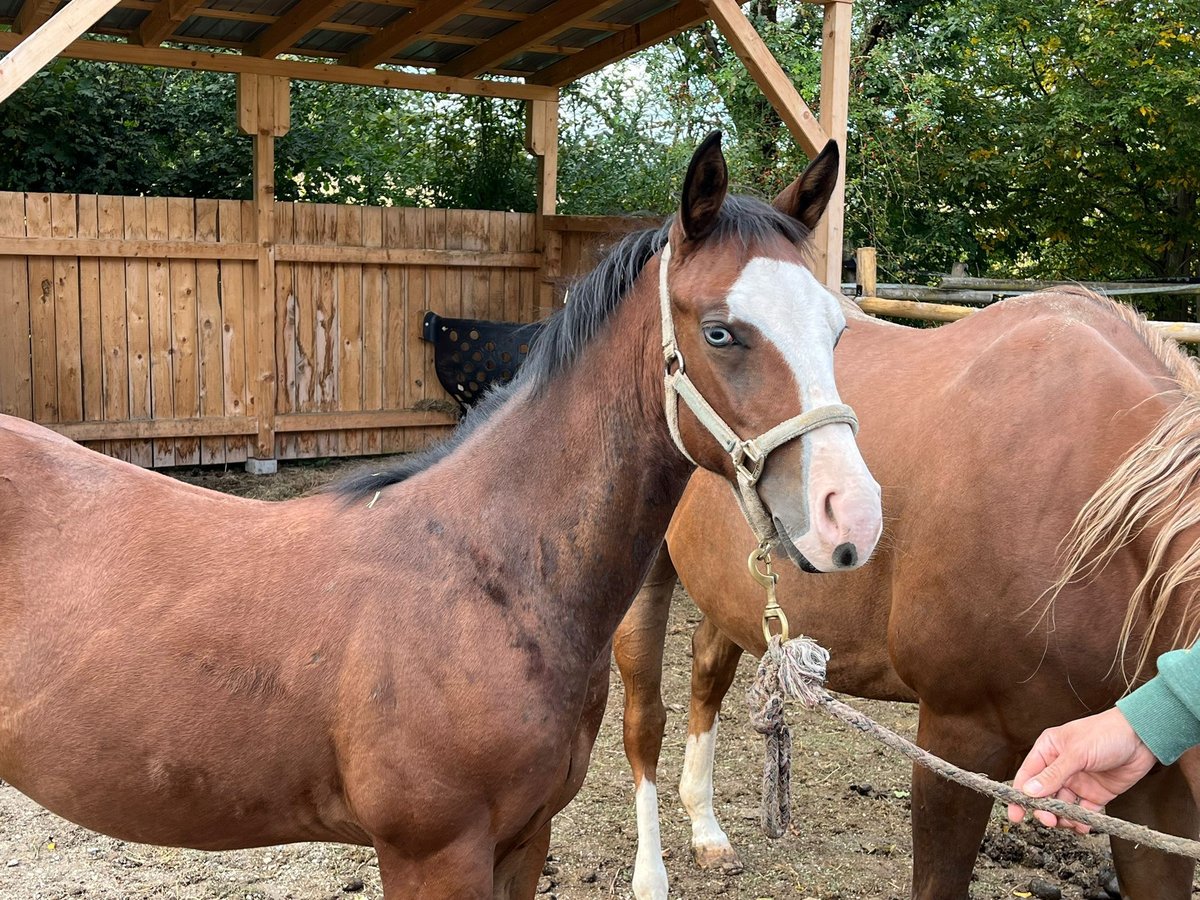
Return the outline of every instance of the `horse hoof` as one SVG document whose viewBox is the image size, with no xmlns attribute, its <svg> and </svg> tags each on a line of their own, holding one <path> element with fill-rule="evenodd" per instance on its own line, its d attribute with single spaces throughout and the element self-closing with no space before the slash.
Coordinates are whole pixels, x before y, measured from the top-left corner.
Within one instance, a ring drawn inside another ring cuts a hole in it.
<svg viewBox="0 0 1200 900">
<path fill-rule="evenodd" d="M 729 875 L 740 874 L 743 870 L 743 866 L 736 852 L 730 845 L 715 845 L 693 846 L 692 850 L 695 863 L 702 869 L 719 871 L 723 874 Z"/>
</svg>

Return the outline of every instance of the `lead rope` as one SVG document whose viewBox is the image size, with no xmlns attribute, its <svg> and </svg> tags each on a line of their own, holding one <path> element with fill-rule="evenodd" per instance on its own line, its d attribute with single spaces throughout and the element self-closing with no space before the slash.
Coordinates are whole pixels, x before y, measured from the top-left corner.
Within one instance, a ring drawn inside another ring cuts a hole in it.
<svg viewBox="0 0 1200 900">
<path fill-rule="evenodd" d="M 1047 811 L 1059 817 L 1089 826 L 1093 831 L 1118 837 L 1152 849 L 1200 860 L 1200 841 L 1170 835 L 1052 798 L 1035 798 L 980 773 L 966 771 L 933 755 L 832 696 L 823 686 L 829 653 L 814 640 L 805 636 L 789 639 L 785 617 L 770 613 L 777 576 L 771 571 L 768 553 L 765 573 L 756 567 L 764 559 L 758 549 L 750 556 L 750 568 L 757 580 L 771 579 L 763 627 L 768 636 L 767 650 L 760 661 L 756 677 L 747 693 L 755 729 L 766 736 L 767 748 L 763 779 L 762 825 L 765 833 L 774 839 L 782 836 L 790 820 L 790 733 L 783 717 L 784 701 L 793 698 L 809 708 L 816 708 L 866 734 L 937 775 L 1004 803 L 1016 803 L 1026 808 Z M 780 619 L 781 634 L 769 634 L 770 618 Z"/>
<path fill-rule="evenodd" d="M 824 684 L 829 653 L 807 637 L 789 641 L 789 623 L 776 598 L 777 575 L 773 570 L 769 544 L 763 540 L 748 559 L 749 574 L 766 590 L 767 600 L 763 615 L 762 628 L 768 649 L 760 660 L 756 676 L 747 693 L 751 708 L 751 722 L 756 731 L 764 736 L 765 747 L 760 822 L 764 832 L 771 838 L 781 838 L 790 823 L 791 734 L 784 717 L 784 699 L 809 696 L 812 684 Z M 772 623 L 778 626 L 779 633 L 772 633 Z"/>
</svg>

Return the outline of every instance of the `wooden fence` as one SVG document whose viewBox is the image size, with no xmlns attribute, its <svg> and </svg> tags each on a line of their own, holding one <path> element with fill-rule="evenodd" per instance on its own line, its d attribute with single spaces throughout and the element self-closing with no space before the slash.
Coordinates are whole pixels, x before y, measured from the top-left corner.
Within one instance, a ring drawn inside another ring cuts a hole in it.
<svg viewBox="0 0 1200 900">
<path fill-rule="evenodd" d="M 433 372 L 431 348 L 418 339 L 425 309 L 453 316 L 533 321 L 554 305 L 538 271 L 542 265 L 533 214 L 281 203 L 275 204 L 274 306 L 261 309 L 255 266 L 259 254 L 251 202 L 138 197 L 0 193 L 0 412 L 30 418 L 95 448 L 146 467 L 239 462 L 251 455 L 263 416 L 272 418 L 275 454 L 282 459 L 418 449 L 455 420 Z M 261 410 L 256 384 L 274 378 L 274 410 Z"/>
</svg>

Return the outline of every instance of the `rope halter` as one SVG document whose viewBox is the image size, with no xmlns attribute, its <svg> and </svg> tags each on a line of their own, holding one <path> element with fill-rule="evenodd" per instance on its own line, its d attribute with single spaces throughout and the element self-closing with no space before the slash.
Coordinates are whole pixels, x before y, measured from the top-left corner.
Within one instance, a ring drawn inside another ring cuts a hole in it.
<svg viewBox="0 0 1200 900">
<path fill-rule="evenodd" d="M 666 400 L 666 415 L 671 436 L 677 448 L 693 465 L 697 464 L 682 442 L 678 420 L 678 402 L 681 398 L 697 419 L 732 459 L 737 481 L 734 491 L 744 515 L 763 547 L 773 545 L 779 538 L 776 528 L 757 491 L 757 484 L 763 472 L 768 455 L 777 448 L 811 431 L 829 424 L 846 423 L 857 435 L 858 421 L 852 409 L 844 404 L 831 404 L 811 409 L 780 423 L 758 437 L 742 440 L 704 398 L 686 373 L 684 357 L 676 341 L 668 284 L 668 269 L 671 256 L 671 246 L 669 240 L 662 249 L 659 277 Z"/>
</svg>

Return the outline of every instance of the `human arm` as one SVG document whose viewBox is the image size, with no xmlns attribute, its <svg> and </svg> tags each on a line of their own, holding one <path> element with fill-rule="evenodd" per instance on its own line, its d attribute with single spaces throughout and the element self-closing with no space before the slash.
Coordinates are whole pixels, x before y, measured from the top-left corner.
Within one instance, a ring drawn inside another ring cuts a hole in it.
<svg viewBox="0 0 1200 900">
<path fill-rule="evenodd" d="M 1014 778 L 1014 787 L 1036 797 L 1054 796 L 1067 802 L 1078 802 L 1086 808 L 1098 809 L 1134 784 L 1159 761 L 1169 765 L 1192 745 L 1200 744 L 1200 651 L 1194 649 L 1167 652 L 1158 659 L 1159 675 L 1117 703 L 1117 708 L 1048 730 L 1041 735 Z M 1047 826 L 1059 825 L 1085 832 L 1087 828 L 1039 810 L 1034 817 Z M 1018 804 L 1009 805 L 1009 820 L 1020 821 L 1025 812 Z"/>
<path fill-rule="evenodd" d="M 1034 797 L 1053 797 L 1095 811 L 1133 785 L 1151 769 L 1156 761 L 1152 752 L 1138 736 L 1121 711 L 1115 708 L 1096 715 L 1074 721 L 1043 731 L 1014 778 L 1014 787 Z M 1059 826 L 1087 833 L 1088 827 L 1059 818 L 1050 812 L 1038 810 L 1033 813 L 1039 822 L 1050 827 Z M 1010 804 L 1008 810 L 1009 821 L 1020 822 L 1026 812 L 1020 805 Z"/>
</svg>

